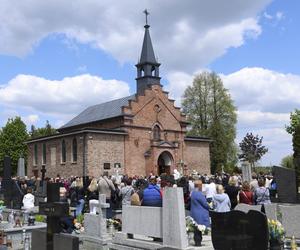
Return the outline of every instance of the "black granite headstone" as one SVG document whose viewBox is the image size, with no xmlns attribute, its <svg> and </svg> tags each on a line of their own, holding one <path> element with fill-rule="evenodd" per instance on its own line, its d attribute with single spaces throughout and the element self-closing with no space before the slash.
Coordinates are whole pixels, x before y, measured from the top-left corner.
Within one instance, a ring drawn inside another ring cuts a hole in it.
<svg viewBox="0 0 300 250">
<path fill-rule="evenodd" d="M 53 235 L 56 233 L 60 233 L 62 230 L 60 219 L 62 217 L 68 216 L 69 212 L 69 204 L 66 202 L 60 202 L 60 198 L 59 194 L 60 184 L 58 183 L 48 183 L 47 186 L 47 202 L 40 202 L 39 206 L 39 210 L 40 214 L 48 216 L 47 217 L 47 250 L 53 250 Z"/>
<path fill-rule="evenodd" d="M 22 200 L 24 195 L 16 181 L 11 178 L 11 174 L 12 170 L 11 165 L 11 161 L 10 157 L 6 156 L 4 158 L 4 177 L 1 183 L 1 192 L 3 193 L 4 197 L 5 206 L 9 208 L 18 209 L 22 208 Z"/>
<path fill-rule="evenodd" d="M 260 250 L 267 249 L 268 243 L 268 229 L 267 220 L 266 216 L 262 213 L 258 211 L 250 210 L 247 214 L 241 211 L 235 210 L 228 212 L 224 213 L 220 213 L 212 211 L 210 212 L 212 224 L 211 226 L 212 232 L 212 240 L 214 249 L 221 250 L 251 250 L 256 249 Z"/>
<path fill-rule="evenodd" d="M 276 181 L 277 186 L 278 202 L 285 203 L 296 203 L 297 201 L 296 177 L 295 170 L 276 166 L 274 166 L 273 169 L 273 176 Z"/>
</svg>

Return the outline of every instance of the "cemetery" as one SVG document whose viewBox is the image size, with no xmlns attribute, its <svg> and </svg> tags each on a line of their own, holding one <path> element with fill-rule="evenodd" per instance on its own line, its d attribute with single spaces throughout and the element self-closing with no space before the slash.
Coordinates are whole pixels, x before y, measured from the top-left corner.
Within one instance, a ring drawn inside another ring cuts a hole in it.
<svg viewBox="0 0 300 250">
<path fill-rule="evenodd" d="M 46 127 L 37 129 L 32 125 L 30 133 L 26 133 L 20 147 L 25 147 L 24 154 L 6 150 L 0 160 L 2 174 L 0 182 L 0 250 L 185 250 L 269 250 L 300 249 L 300 150 L 297 141 L 300 137 L 300 110 L 291 113 L 291 126 L 286 126 L 286 131 L 293 136 L 293 167 L 275 166 L 257 168 L 257 163 L 268 150 L 262 143 L 263 138 L 248 132 L 237 148 L 235 144 L 237 110 L 231 97 L 223 85 L 221 77 L 213 72 L 205 72 L 195 77 L 192 85 L 188 85 L 183 96 L 182 108 L 177 107 L 175 102 L 163 88 L 159 71 L 160 63 L 155 55 L 150 35 L 148 20 L 149 12 L 145 9 L 144 36 L 141 53 L 136 66 L 136 92 L 130 96 L 114 99 L 108 98 L 106 102 L 89 106 L 58 129 L 53 129 L 47 120 Z M 228 117 L 226 121 L 218 120 L 221 116 Z M 293 118 L 299 114 L 298 124 Z M 212 113 L 198 114 L 204 110 Z M 273 19 L 264 12 L 265 18 Z M 193 96 L 197 101 L 190 103 Z M 8 125 L 16 120 L 10 119 Z M 14 136 L 19 133 L 10 132 Z M 0 129 L 0 134 L 6 129 Z"/>
</svg>

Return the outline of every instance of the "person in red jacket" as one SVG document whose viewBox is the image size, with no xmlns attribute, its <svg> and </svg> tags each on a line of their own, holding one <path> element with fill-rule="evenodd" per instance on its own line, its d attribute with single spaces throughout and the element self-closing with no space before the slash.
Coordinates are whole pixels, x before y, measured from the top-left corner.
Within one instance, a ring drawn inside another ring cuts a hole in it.
<svg viewBox="0 0 300 250">
<path fill-rule="evenodd" d="M 250 191 L 250 186 L 249 182 L 245 181 L 244 181 L 242 185 L 242 188 L 240 192 L 239 193 L 239 202 L 241 203 L 250 204 L 248 205 L 253 205 L 254 203 L 254 196 L 251 190 Z"/>
</svg>

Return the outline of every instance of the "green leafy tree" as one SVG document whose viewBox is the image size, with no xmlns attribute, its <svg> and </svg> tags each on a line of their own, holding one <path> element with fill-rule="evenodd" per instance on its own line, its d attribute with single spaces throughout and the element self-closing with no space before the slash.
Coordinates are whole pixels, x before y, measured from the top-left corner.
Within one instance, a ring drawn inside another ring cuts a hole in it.
<svg viewBox="0 0 300 250">
<path fill-rule="evenodd" d="M 288 155 L 283 158 L 282 159 L 280 164 L 282 167 L 294 169 L 294 159 L 293 155 Z"/>
<path fill-rule="evenodd" d="M 292 135 L 293 139 L 292 140 L 294 154 L 293 152 L 294 163 L 294 166 L 296 171 L 297 181 L 297 185 L 299 188 L 300 184 L 300 110 L 296 109 L 295 111 L 290 114 L 290 125 L 288 126 L 286 126 L 286 131 Z"/>
<path fill-rule="evenodd" d="M 182 107 L 187 116 L 187 119 L 190 124 L 190 128 L 189 135 L 202 136 L 208 136 L 214 141 L 210 144 L 211 166 L 211 173 L 221 170 L 222 165 L 226 169 L 234 165 L 237 159 L 236 154 L 236 148 L 234 141 L 236 134 L 236 124 L 237 120 L 236 109 L 228 91 L 223 85 L 221 78 L 215 73 L 203 72 L 195 77 L 192 86 L 189 86 L 185 91 L 183 97 Z"/>
<path fill-rule="evenodd" d="M 38 128 L 37 128 L 33 125 L 31 126 L 30 137 L 31 138 L 35 138 L 39 137 L 48 136 L 56 133 L 56 129 L 51 126 L 48 120 L 47 119 L 45 126 L 46 127 Z"/>
<path fill-rule="evenodd" d="M 18 161 L 19 157 L 23 157 L 27 160 L 27 146 L 24 142 L 28 139 L 28 135 L 25 124 L 19 116 L 14 118 L 9 118 L 5 126 L 0 130 L 0 156 L 1 172 L 3 172 L 3 162 L 4 156 L 10 156 L 11 158 L 12 167 L 13 173 L 16 173 Z"/>
<path fill-rule="evenodd" d="M 263 155 L 268 152 L 268 149 L 264 146 L 262 144 L 263 137 L 259 137 L 258 135 L 255 136 L 251 133 L 247 133 L 245 137 L 243 139 L 239 144 L 241 152 L 238 156 L 240 160 L 249 162 L 251 167 L 254 168 L 256 162 L 260 160 Z"/>
</svg>

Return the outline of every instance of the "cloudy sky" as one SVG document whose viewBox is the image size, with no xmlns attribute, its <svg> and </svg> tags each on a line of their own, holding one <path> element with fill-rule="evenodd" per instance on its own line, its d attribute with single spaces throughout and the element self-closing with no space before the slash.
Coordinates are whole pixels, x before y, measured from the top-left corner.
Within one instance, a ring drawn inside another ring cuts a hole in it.
<svg viewBox="0 0 300 250">
<path fill-rule="evenodd" d="M 192 81 L 194 75 L 204 70 L 212 70 L 220 74 L 238 109 L 238 133 L 236 141 L 239 142 L 248 131 L 263 136 L 269 151 L 261 163 L 265 165 L 278 164 L 282 158 L 292 152 L 291 138 L 285 131 L 285 125 L 289 123 L 289 113 L 300 106 L 300 69 L 299 65 L 300 51 L 300 37 L 299 33 L 300 19 L 298 13 L 300 2 L 293 0 L 254 0 L 250 1 L 234 0 L 223 1 L 215 0 L 163 0 L 128 0 L 124 1 L 104 0 L 87 0 L 83 1 L 51 0 L 46 1 L 32 0 L 0 0 L 0 126 L 4 125 L 9 117 L 20 115 L 27 125 L 44 126 L 46 119 L 57 128 L 88 106 L 135 93 L 135 64 L 138 59 L 142 45 L 144 18 L 142 11 L 146 8 L 150 11 L 149 21 L 151 26 L 150 30 L 155 51 L 161 66 L 162 83 L 179 105 L 184 90 Z"/>
</svg>

